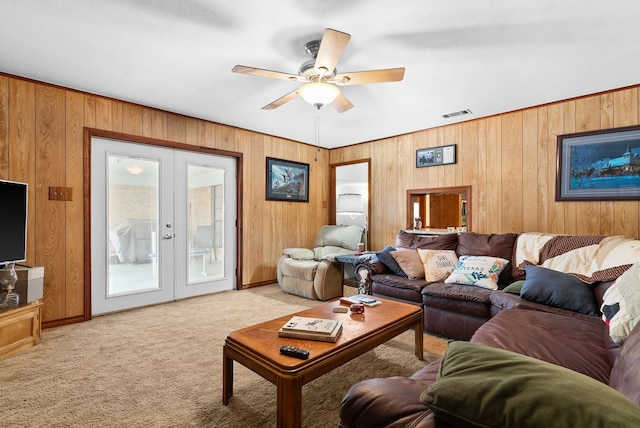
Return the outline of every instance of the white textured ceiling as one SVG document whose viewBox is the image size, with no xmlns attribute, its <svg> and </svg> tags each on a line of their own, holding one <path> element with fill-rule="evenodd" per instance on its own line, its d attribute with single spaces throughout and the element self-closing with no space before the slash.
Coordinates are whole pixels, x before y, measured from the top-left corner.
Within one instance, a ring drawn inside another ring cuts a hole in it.
<svg viewBox="0 0 640 428">
<path fill-rule="evenodd" d="M 640 7 L 637 0 L 395 0 L 225 0 L 0 0 L 0 71 L 311 144 L 316 144 L 315 117 L 320 116 L 319 144 L 331 148 L 403 134 L 458 121 L 485 116 L 640 83 L 640 56 L 638 50 Z M 327 26 L 351 34 L 351 40 L 338 65 L 338 72 L 397 67 L 407 67 L 403 82 L 341 87 L 355 107 L 340 115 L 328 105 L 318 112 L 299 98 L 269 112 L 260 108 L 296 88 L 300 83 L 231 73 L 232 66 L 240 64 L 295 74 L 305 60 L 304 43 L 320 37 Z M 469 108 L 473 114 L 446 121 L 440 115 Z"/>
</svg>

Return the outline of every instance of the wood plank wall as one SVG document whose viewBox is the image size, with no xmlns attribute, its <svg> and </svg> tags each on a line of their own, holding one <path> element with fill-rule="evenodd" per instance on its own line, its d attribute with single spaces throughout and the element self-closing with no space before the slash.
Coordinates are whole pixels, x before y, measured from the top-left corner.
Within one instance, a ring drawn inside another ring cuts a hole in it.
<svg viewBox="0 0 640 428">
<path fill-rule="evenodd" d="M 0 178 L 29 183 L 28 257 L 25 264 L 45 267 L 43 327 L 83 320 L 84 303 L 83 166 L 83 131 L 85 127 L 159 139 L 196 146 L 209 147 L 243 154 L 243 233 L 242 287 L 273 283 L 276 277 L 276 263 L 284 247 L 311 247 L 318 229 L 328 221 L 328 150 L 283 139 L 170 113 L 155 109 L 7 75 L 0 74 Z M 265 201 L 265 157 L 274 157 L 310 164 L 310 203 Z M 73 188 L 73 201 L 48 201 L 49 186 L 69 187 Z"/>
<path fill-rule="evenodd" d="M 371 157 L 371 217 L 369 221 L 372 248 L 380 248 L 393 243 L 398 229 L 406 228 L 405 197 L 407 189 L 416 189 L 471 185 L 473 194 L 472 219 L 473 231 L 478 233 L 539 232 L 591 235 L 623 235 L 636 239 L 640 238 L 640 213 L 638 201 L 555 202 L 557 135 L 635 125 L 639 125 L 639 86 L 635 86 L 498 115 L 425 130 L 396 137 L 330 150 L 330 165 Z M 415 168 L 415 151 L 418 149 L 457 143 L 457 164 L 424 168 Z"/>
<path fill-rule="evenodd" d="M 0 178 L 30 183 L 28 254 L 27 264 L 45 267 L 43 318 L 45 327 L 80 320 L 84 312 L 83 227 L 83 129 L 87 127 L 243 153 L 243 235 L 242 286 L 247 287 L 276 281 L 275 267 L 283 247 L 310 247 L 317 231 L 328 220 L 329 164 L 371 158 L 371 246 L 378 249 L 392 242 L 398 230 L 405 227 L 406 189 L 471 185 L 473 189 L 473 229 L 478 233 L 495 233 L 532 231 L 587 234 L 620 234 L 640 239 L 640 202 L 555 202 L 556 136 L 560 134 L 639 124 L 639 102 L 637 86 L 380 140 L 328 151 L 304 144 L 33 81 L 0 73 Z M 310 203 L 265 201 L 265 156 L 310 163 Z M 454 165 L 415 169 L 415 149 L 449 144 L 458 144 L 458 163 Z M 48 186 L 72 187 L 74 196 L 73 202 L 48 201 Z"/>
</svg>

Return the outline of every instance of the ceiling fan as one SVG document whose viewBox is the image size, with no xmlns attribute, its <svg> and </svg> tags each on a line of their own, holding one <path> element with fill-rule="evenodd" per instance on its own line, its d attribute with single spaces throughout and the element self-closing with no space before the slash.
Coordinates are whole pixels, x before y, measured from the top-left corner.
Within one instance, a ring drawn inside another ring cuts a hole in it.
<svg viewBox="0 0 640 428">
<path fill-rule="evenodd" d="M 350 109 L 354 106 L 341 92 L 338 86 L 354 85 L 400 81 L 404 78 L 405 67 L 342 73 L 337 73 L 336 66 L 351 37 L 349 34 L 328 28 L 324 32 L 321 40 L 314 40 L 305 44 L 305 51 L 312 59 L 306 61 L 301 65 L 297 74 L 292 74 L 240 65 L 233 66 L 232 72 L 300 82 L 306 82 L 302 86 L 270 103 L 261 109 L 268 110 L 274 109 L 299 96 L 318 109 L 329 103 L 340 113 Z"/>
</svg>

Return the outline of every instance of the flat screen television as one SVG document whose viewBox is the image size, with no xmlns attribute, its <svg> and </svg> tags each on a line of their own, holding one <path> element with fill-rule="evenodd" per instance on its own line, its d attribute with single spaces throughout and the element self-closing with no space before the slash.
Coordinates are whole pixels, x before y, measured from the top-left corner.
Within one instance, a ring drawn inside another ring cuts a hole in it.
<svg viewBox="0 0 640 428">
<path fill-rule="evenodd" d="M 0 226 L 0 266 L 12 263 L 26 261 L 27 223 L 28 185 L 24 183 L 2 180 L 0 180 Z"/>
</svg>

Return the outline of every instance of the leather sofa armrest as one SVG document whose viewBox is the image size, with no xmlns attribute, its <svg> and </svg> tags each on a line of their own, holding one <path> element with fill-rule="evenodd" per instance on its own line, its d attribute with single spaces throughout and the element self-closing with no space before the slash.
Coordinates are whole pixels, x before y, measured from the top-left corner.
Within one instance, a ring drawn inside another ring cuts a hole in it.
<svg viewBox="0 0 640 428">
<path fill-rule="evenodd" d="M 383 379 L 377 378 L 364 380 L 352 386 L 343 398 L 341 405 L 339 426 L 343 428 L 376 428 L 380 427 L 393 428 L 417 427 L 424 428 L 433 428 L 442 426 L 437 424 L 431 411 L 420 399 L 421 394 L 433 382 L 397 376 Z"/>
<path fill-rule="evenodd" d="M 518 295 L 512 293 L 508 293 L 500 290 L 497 290 L 490 293 L 491 309 L 491 315 L 492 317 L 496 315 L 500 312 L 504 310 L 511 309 L 518 307 L 524 300 Z"/>
<path fill-rule="evenodd" d="M 314 253 L 312 250 L 304 248 L 287 248 L 282 251 L 282 254 L 297 260 L 314 260 Z"/>
</svg>

